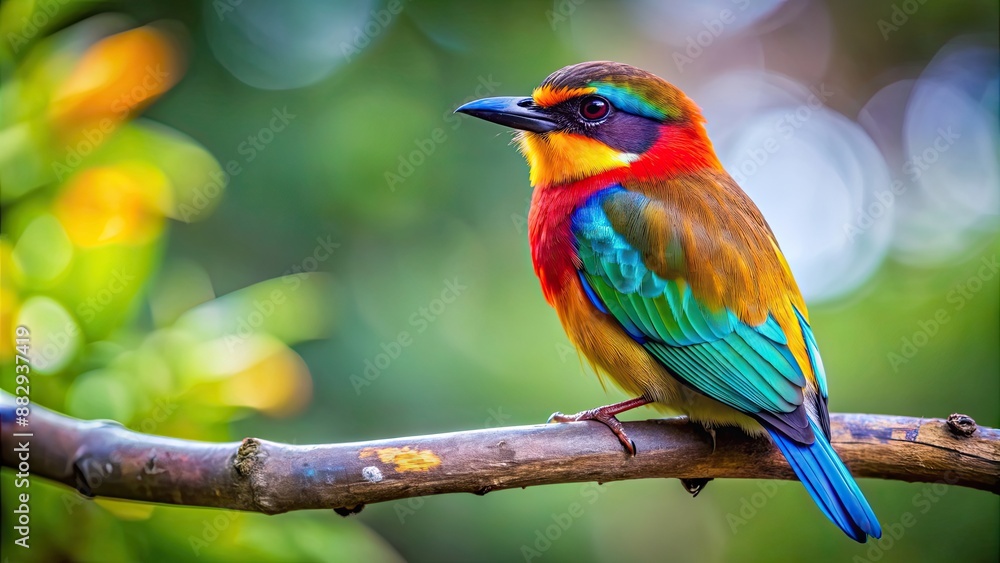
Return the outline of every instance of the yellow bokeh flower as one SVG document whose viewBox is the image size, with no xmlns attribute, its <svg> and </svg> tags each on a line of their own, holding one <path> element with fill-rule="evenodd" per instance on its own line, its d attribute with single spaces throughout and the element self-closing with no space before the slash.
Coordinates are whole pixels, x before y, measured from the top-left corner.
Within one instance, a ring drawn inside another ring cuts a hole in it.
<svg viewBox="0 0 1000 563">
<path fill-rule="evenodd" d="M 76 64 L 72 72 L 57 88 L 50 105 L 49 112 L 54 127 L 64 140 L 70 142 L 87 135 L 91 137 L 104 136 L 112 132 L 117 126 L 143 109 L 177 82 L 184 70 L 179 50 L 170 36 L 153 26 L 145 26 L 113 35 L 99 41 L 89 48 Z"/>
<path fill-rule="evenodd" d="M 149 242 L 162 231 L 164 220 L 164 210 L 171 208 L 171 194 L 167 179 L 159 169 L 148 164 L 137 162 L 129 162 L 119 165 L 87 169 L 73 177 L 55 203 L 55 213 L 73 243 L 84 248 L 115 244 L 141 244 Z"/>
<path fill-rule="evenodd" d="M 0 239 L 0 336 L 0 361 L 6 361 L 12 357 L 14 342 L 14 318 L 19 305 L 19 301 L 16 286 L 19 277 L 12 256 L 12 248 L 8 241 Z"/>
<path fill-rule="evenodd" d="M 17 295 L 13 290 L 4 286 L 0 286 L 0 334 L 4 335 L 0 343 L 0 361 L 7 361 L 12 357 L 15 338 L 14 337 L 14 318 L 19 305 Z"/>
<path fill-rule="evenodd" d="M 233 405 L 251 407 L 271 416 L 280 417 L 289 416 L 300 411 L 310 402 L 312 395 L 312 380 L 307 366 L 300 356 L 289 348 L 282 345 L 276 347 L 272 353 L 223 382 L 222 392 L 225 401 Z"/>
</svg>

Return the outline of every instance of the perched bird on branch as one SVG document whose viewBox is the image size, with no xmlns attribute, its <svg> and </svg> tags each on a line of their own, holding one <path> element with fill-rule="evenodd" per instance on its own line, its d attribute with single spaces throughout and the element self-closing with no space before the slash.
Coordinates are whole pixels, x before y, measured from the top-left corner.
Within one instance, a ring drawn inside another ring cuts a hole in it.
<svg viewBox="0 0 1000 563">
<path fill-rule="evenodd" d="M 830 444 L 827 380 L 802 295 L 769 227 L 758 209 L 721 165 L 708 138 L 699 108 L 679 89 L 651 73 L 615 62 L 587 62 L 566 67 L 550 75 L 529 97 L 488 98 L 466 103 L 456 111 L 519 130 L 516 140 L 529 165 L 533 193 L 528 225 L 533 263 L 547 301 L 555 308 L 570 339 L 596 368 L 638 398 L 572 415 L 553 414 L 552 421 L 598 420 L 613 430 L 631 454 L 636 450 L 615 415 L 650 402 L 682 412 L 709 428 L 733 424 L 752 434 L 769 434 L 824 514 L 858 543 L 881 536 L 880 524 L 855 481 Z"/>
</svg>

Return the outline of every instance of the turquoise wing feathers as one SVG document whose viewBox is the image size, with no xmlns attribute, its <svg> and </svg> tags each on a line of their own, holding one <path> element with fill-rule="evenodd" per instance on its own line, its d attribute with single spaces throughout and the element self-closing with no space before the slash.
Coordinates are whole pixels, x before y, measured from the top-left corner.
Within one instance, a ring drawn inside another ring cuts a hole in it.
<svg viewBox="0 0 1000 563">
<path fill-rule="evenodd" d="M 597 193 L 573 213 L 573 226 L 581 284 L 594 305 L 617 320 L 623 329 L 681 381 L 700 392 L 760 421 L 824 514 L 856 541 L 863 542 L 867 535 L 881 537 L 881 528 L 866 499 L 829 442 L 830 434 L 826 379 L 816 342 L 803 313 L 794 307 L 793 330 L 800 329 L 810 370 L 816 377 L 812 420 L 806 407 L 806 376 L 788 347 L 788 336 L 770 312 L 757 324 L 744 323 L 730 306 L 709 306 L 697 297 L 685 270 L 684 245 L 661 239 L 672 236 L 670 227 L 664 221 L 662 203 L 642 194 L 615 187 Z"/>
<path fill-rule="evenodd" d="M 629 335 L 687 385 L 708 396 L 749 415 L 768 421 L 791 437 L 804 443 L 812 443 L 813 437 L 803 406 L 806 377 L 787 346 L 788 338 L 772 316 L 754 327 L 743 322 L 727 307 L 712 308 L 699 301 L 683 276 L 682 248 L 670 241 L 657 245 L 667 254 L 666 262 L 676 276 L 672 278 L 663 277 L 647 265 L 648 251 L 635 246 L 615 227 L 609 215 L 630 217 L 633 223 L 624 228 L 641 233 L 649 227 L 634 222 L 641 221 L 658 202 L 643 195 L 616 186 L 599 192 L 573 214 L 573 229 L 580 266 L 581 283 L 594 305 L 610 313 Z M 810 333 L 807 339 L 815 347 Z"/>
</svg>

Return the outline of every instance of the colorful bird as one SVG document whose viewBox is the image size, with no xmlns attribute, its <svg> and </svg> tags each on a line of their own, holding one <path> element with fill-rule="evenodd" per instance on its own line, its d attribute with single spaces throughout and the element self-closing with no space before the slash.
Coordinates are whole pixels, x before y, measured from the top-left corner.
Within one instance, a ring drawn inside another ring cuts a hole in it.
<svg viewBox="0 0 1000 563">
<path fill-rule="evenodd" d="M 679 89 L 649 72 L 615 62 L 587 62 L 566 67 L 550 75 L 529 97 L 487 98 L 467 103 L 455 111 L 520 130 L 515 138 L 529 165 L 533 192 L 528 223 L 532 260 L 546 299 L 556 310 L 568 336 L 599 373 L 606 373 L 635 399 L 571 415 L 553 414 L 552 421 L 598 420 L 613 430 L 631 454 L 636 450 L 615 415 L 650 402 L 679 411 L 708 428 L 735 425 L 752 435 L 770 435 L 821 510 L 852 539 L 861 542 L 882 536 L 880 525 L 852 476 L 831 446 L 826 376 L 802 296 L 770 228 L 753 202 L 723 169 L 706 134 L 700 109 Z"/>
</svg>

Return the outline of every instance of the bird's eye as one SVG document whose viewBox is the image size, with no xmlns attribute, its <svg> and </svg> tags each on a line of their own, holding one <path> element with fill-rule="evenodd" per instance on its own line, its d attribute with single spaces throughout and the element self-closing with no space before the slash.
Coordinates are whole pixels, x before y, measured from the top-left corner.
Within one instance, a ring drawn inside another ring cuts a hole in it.
<svg viewBox="0 0 1000 563">
<path fill-rule="evenodd" d="M 610 103 L 604 98 L 597 96 L 588 96 L 582 100 L 579 111 L 580 115 L 585 119 L 591 121 L 596 121 L 602 119 L 608 115 L 610 111 Z"/>
</svg>

